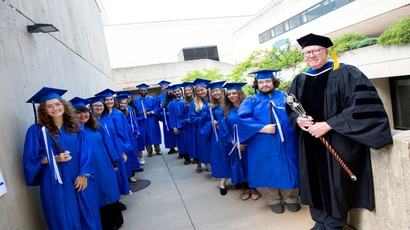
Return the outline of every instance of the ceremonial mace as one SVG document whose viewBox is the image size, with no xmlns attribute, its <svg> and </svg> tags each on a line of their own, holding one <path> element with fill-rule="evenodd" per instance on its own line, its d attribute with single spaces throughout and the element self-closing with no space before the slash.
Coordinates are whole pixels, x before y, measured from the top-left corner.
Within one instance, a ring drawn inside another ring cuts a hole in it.
<svg viewBox="0 0 410 230">
<path fill-rule="evenodd" d="M 333 148 L 326 139 L 322 136 L 323 137 L 319 137 L 319 138 L 329 151 L 332 155 L 346 172 L 347 172 L 352 180 L 356 182 L 357 178 L 341 158 L 339 155 Z M 292 110 L 304 118 L 308 118 L 305 111 L 302 105 L 301 105 L 293 94 L 289 93 L 287 97 L 286 98 L 286 103 L 290 106 Z"/>
</svg>

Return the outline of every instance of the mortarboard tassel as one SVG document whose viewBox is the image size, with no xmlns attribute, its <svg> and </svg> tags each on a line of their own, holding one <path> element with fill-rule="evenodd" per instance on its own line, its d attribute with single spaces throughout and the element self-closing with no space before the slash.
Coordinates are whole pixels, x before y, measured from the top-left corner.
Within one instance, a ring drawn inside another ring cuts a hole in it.
<svg viewBox="0 0 410 230">
<path fill-rule="evenodd" d="M 37 117 L 35 103 L 33 100 L 32 105 L 35 119 L 35 123 L 34 121 L 35 125 L 37 122 Z"/>
<path fill-rule="evenodd" d="M 339 68 L 340 64 L 337 57 L 336 48 L 334 48 L 333 51 L 333 57 L 334 61 L 333 70 L 337 70 Z"/>
</svg>

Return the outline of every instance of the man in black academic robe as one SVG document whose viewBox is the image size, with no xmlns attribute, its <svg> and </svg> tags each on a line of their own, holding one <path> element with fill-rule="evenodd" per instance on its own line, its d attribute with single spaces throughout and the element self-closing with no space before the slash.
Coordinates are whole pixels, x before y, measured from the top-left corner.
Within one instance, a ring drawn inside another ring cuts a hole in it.
<svg viewBox="0 0 410 230">
<path fill-rule="evenodd" d="M 371 211 L 374 209 L 374 195 L 371 163 L 370 148 L 378 149 L 392 142 L 391 133 L 387 114 L 375 88 L 368 78 L 359 70 L 353 66 L 338 63 L 336 58 L 335 63 L 328 61 L 328 47 L 334 45 L 329 38 L 313 34 L 309 34 L 297 40 L 302 48 L 304 57 L 310 68 L 304 73 L 297 75 L 289 90 L 303 106 L 308 117 L 304 118 L 293 111 L 288 106 L 288 116 L 295 130 L 299 136 L 300 194 L 302 204 L 309 205 L 312 218 L 316 223 L 312 229 L 342 229 L 346 222 L 349 210 L 353 208 L 365 208 Z M 318 138 L 324 136 L 357 177 L 357 181 L 353 181 Z"/>
</svg>

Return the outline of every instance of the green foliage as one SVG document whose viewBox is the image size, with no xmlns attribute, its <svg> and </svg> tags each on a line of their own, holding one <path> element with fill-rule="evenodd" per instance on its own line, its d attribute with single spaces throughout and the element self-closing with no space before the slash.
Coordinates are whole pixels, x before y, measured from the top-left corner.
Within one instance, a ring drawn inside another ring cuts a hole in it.
<svg viewBox="0 0 410 230">
<path fill-rule="evenodd" d="M 288 81 L 281 82 L 280 87 L 279 85 L 278 90 L 285 92 L 288 92 L 290 87 L 292 83 L 292 80 Z"/>
<path fill-rule="evenodd" d="M 251 84 L 248 84 L 244 86 L 243 85 L 242 89 L 247 96 L 248 97 L 253 96 L 255 93 L 255 91 Z"/>
<path fill-rule="evenodd" d="M 334 49 L 336 49 L 337 53 L 342 53 L 349 50 L 355 49 L 352 45 L 352 43 L 359 41 L 361 41 L 368 38 L 366 36 L 360 33 L 347 33 L 349 34 L 345 34 L 333 40 L 333 46 L 329 48 L 329 58 L 331 58 L 332 54 Z"/>
<path fill-rule="evenodd" d="M 373 45 L 377 44 L 378 40 L 377 38 L 366 38 L 366 39 L 359 41 L 353 42 L 351 45 L 353 49 L 356 49 L 364 47 Z"/>
<path fill-rule="evenodd" d="M 300 69 L 298 73 L 299 73 L 299 74 L 307 71 L 310 67 L 311 66 L 306 65 L 304 68 Z"/>
<path fill-rule="evenodd" d="M 265 56 L 268 52 L 268 50 L 255 50 L 257 51 L 253 51 L 248 58 L 244 61 L 236 64 L 236 66 L 231 72 L 228 76 L 229 81 L 236 82 L 246 81 L 244 74 L 248 69 L 252 67 L 252 62 L 262 56 Z"/>
<path fill-rule="evenodd" d="M 262 69 L 282 69 L 291 68 L 293 71 L 297 66 L 297 64 L 304 61 L 304 60 L 301 54 L 301 50 L 299 49 L 280 48 L 280 49 L 274 47 L 268 54 L 265 58 L 264 60 L 259 63 L 259 67 Z M 287 47 L 290 47 L 290 43 L 288 40 L 287 45 Z"/>
<path fill-rule="evenodd" d="M 214 81 L 219 80 L 224 80 L 224 78 L 223 74 L 219 73 L 220 70 L 215 68 L 216 69 L 203 69 L 203 71 L 198 70 L 190 71 L 185 78 L 181 79 L 182 82 L 189 81 L 193 81 L 197 78 L 201 78 L 210 80 Z"/>
<path fill-rule="evenodd" d="M 402 20 L 397 21 L 390 26 L 387 30 L 382 33 L 378 39 L 378 43 L 384 46 L 396 44 L 398 45 L 401 44 L 405 44 L 410 43 L 410 16 L 409 16 L 401 19 Z"/>
</svg>

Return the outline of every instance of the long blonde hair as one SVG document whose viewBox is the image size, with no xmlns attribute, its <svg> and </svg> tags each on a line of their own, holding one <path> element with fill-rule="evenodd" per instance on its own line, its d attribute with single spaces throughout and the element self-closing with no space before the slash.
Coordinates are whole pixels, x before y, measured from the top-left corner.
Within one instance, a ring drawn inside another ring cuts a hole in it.
<svg viewBox="0 0 410 230">
<path fill-rule="evenodd" d="M 212 93 L 213 89 L 210 93 L 210 106 L 214 108 L 218 106 L 218 105 L 222 107 L 226 106 L 225 105 L 225 91 L 221 88 L 217 88 L 213 90 L 217 90 L 216 89 L 220 90 L 221 94 L 221 98 L 219 100 L 215 99 L 212 95 Z"/>
<path fill-rule="evenodd" d="M 195 111 L 197 112 L 201 111 L 204 106 L 204 104 L 201 97 L 197 95 L 197 89 L 200 87 L 202 87 L 206 89 L 207 90 L 207 94 L 209 98 L 210 90 L 205 87 L 207 86 L 196 86 L 195 89 L 195 97 L 194 101 L 195 107 Z"/>
<path fill-rule="evenodd" d="M 230 111 L 231 108 L 235 106 L 233 104 L 229 99 L 227 100 L 226 101 L 226 105 L 224 109 L 224 116 L 225 118 L 229 115 Z M 236 90 L 236 91 L 238 94 L 240 104 L 239 102 L 240 105 L 246 97 L 246 94 L 241 90 Z"/>
</svg>

